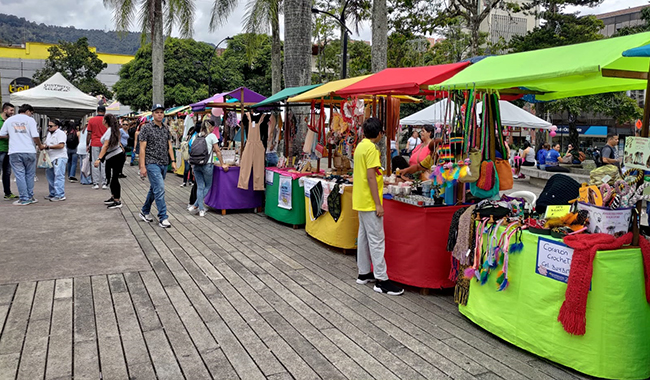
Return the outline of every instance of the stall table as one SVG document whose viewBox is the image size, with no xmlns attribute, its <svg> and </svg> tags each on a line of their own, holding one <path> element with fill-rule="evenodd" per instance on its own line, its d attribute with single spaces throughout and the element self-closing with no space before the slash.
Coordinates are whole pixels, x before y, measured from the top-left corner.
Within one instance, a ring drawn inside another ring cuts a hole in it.
<svg viewBox="0 0 650 380">
<path fill-rule="evenodd" d="M 384 199 L 384 222 L 387 271 L 390 279 L 406 285 L 414 286 L 426 289 L 447 288 L 454 287 L 455 283 L 448 279 L 451 266 L 451 253 L 446 250 L 449 229 L 454 212 L 463 206 L 420 207 L 389 199 Z"/>
<path fill-rule="evenodd" d="M 306 218 L 304 196 L 303 188 L 300 184 L 299 178 L 310 175 L 312 173 L 302 173 L 290 172 L 286 169 L 282 169 L 274 167 L 267 167 L 266 187 L 265 214 L 270 217 L 280 222 L 296 226 L 305 224 Z M 290 191 L 290 200 L 289 205 L 285 202 L 279 202 L 279 196 L 281 191 L 280 186 L 280 178 L 288 178 L 291 184 L 290 188 L 283 191 Z"/>
<path fill-rule="evenodd" d="M 253 191 L 253 175 L 249 180 L 249 188 L 246 190 L 239 189 L 237 185 L 239 178 L 240 167 L 230 166 L 228 172 L 224 172 L 223 168 L 219 166 L 214 166 L 214 172 L 212 185 L 205 199 L 205 204 L 214 209 L 222 210 L 222 214 L 225 214 L 226 210 L 255 209 L 259 208 L 263 205 L 264 197 L 264 191 Z"/>
<path fill-rule="evenodd" d="M 358 217 L 358 213 L 352 209 L 352 185 L 342 185 L 343 193 L 341 196 L 341 216 L 336 222 L 328 212 L 326 212 L 316 219 L 312 221 L 313 215 L 310 202 L 309 191 L 317 181 L 321 181 L 332 188 L 335 183 L 316 178 L 304 177 L 299 179 L 303 183 L 304 189 L 304 195 L 306 222 L 305 227 L 306 233 L 312 237 L 328 245 L 339 248 L 346 249 L 356 249 L 357 245 L 356 243 L 359 224 Z"/>
<path fill-rule="evenodd" d="M 509 255 L 509 287 L 503 291 L 497 292 L 496 271 L 491 273 L 486 284 L 482 286 L 476 280 L 472 279 L 467 306 L 459 306 L 460 312 L 481 327 L 516 346 L 553 361 L 592 376 L 619 379 L 645 379 L 650 377 L 650 306 L 645 299 L 644 268 L 640 248 L 631 248 L 609 251 L 599 251 L 594 259 L 592 280 L 587 302 L 586 317 L 586 333 L 582 336 L 569 335 L 557 319 L 560 308 L 565 299 L 566 283 L 536 273 L 539 236 L 524 231 L 522 240 L 524 244 L 523 252 Z M 544 236 L 542 245 L 559 240 Z"/>
</svg>

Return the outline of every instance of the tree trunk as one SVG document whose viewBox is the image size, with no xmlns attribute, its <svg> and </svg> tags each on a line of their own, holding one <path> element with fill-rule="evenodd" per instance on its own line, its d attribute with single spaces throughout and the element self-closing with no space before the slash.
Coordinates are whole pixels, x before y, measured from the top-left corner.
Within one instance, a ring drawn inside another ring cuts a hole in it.
<svg viewBox="0 0 650 380">
<path fill-rule="evenodd" d="M 152 85 L 153 89 L 152 96 L 152 102 L 155 104 L 162 104 L 164 107 L 164 46 L 163 23 L 162 0 L 155 0 L 151 41 L 152 39 Z"/>
<path fill-rule="evenodd" d="M 471 38 L 470 53 L 470 57 L 475 57 L 478 55 L 479 45 L 479 35 L 480 21 L 473 21 L 470 26 L 471 30 Z"/>
<path fill-rule="evenodd" d="M 387 5 L 386 0 L 374 0 L 372 6 L 372 34 L 371 57 L 371 63 L 372 71 L 375 73 L 384 69 L 387 67 L 387 50 L 388 46 L 387 35 L 387 27 L 388 23 L 387 16 Z"/>
<path fill-rule="evenodd" d="M 275 15 L 271 19 L 272 48 L 271 52 L 272 74 L 272 95 L 282 90 L 282 58 L 279 21 L 279 14 L 276 10 Z"/>
<path fill-rule="evenodd" d="M 284 61 L 285 87 L 292 87 L 308 85 L 311 83 L 311 37 L 312 19 L 311 8 L 312 4 L 311 0 L 284 0 L 284 34 L 285 38 L 284 49 Z M 302 147 L 307 130 L 307 124 L 304 117 L 309 114 L 309 109 L 305 107 L 300 107 L 294 110 L 298 124 L 296 139 L 291 143 L 290 155 L 299 155 L 302 150 Z"/>
</svg>

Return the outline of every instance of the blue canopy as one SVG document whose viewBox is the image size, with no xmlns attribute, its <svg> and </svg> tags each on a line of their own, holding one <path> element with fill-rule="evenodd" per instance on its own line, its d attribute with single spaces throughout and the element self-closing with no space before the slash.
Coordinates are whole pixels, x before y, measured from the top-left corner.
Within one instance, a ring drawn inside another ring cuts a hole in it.
<svg viewBox="0 0 650 380">
<path fill-rule="evenodd" d="M 650 44 L 646 45 L 624 51 L 622 54 L 623 57 L 650 57 Z"/>
</svg>

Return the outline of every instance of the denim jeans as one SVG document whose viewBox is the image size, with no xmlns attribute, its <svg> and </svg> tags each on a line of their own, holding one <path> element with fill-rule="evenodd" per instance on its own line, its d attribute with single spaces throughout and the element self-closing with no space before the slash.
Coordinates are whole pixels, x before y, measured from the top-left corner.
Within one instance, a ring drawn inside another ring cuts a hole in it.
<svg viewBox="0 0 650 380">
<path fill-rule="evenodd" d="M 14 153 L 9 156 L 12 169 L 16 178 L 16 182 L 19 193 L 19 199 L 22 201 L 27 201 L 33 198 L 34 179 L 36 167 L 36 153 Z"/>
<path fill-rule="evenodd" d="M 158 217 L 160 222 L 169 218 L 168 217 L 166 212 L 165 193 L 164 181 L 167 171 L 167 165 L 150 164 L 146 164 L 147 177 L 148 177 L 150 184 L 150 188 L 143 206 L 141 210 L 143 214 L 148 215 L 151 211 L 152 204 L 155 200 L 158 211 Z"/>
<path fill-rule="evenodd" d="M 76 177 L 76 172 L 78 160 L 77 148 L 73 149 L 67 149 L 68 162 L 67 163 L 67 177 Z"/>
<path fill-rule="evenodd" d="M 95 160 L 99 158 L 99 155 L 101 151 L 101 147 L 91 147 L 91 172 L 92 176 L 93 184 L 101 186 L 106 184 L 105 167 L 105 163 L 100 163 L 99 167 L 95 168 L 93 164 Z"/>
<path fill-rule="evenodd" d="M 268 152 L 270 153 L 266 153 L 266 166 L 269 167 L 276 167 L 278 163 L 279 159 L 277 153 L 275 152 Z"/>
<path fill-rule="evenodd" d="M 49 197 L 57 197 L 61 198 L 65 196 L 64 185 L 65 187 L 65 175 L 68 158 L 59 158 L 52 161 L 53 167 L 46 170 L 46 177 L 48 182 L 49 188 Z"/>
<path fill-rule="evenodd" d="M 2 171 L 2 178 L 3 188 L 5 196 L 11 195 L 10 182 L 11 171 L 10 166 L 10 160 L 7 152 L 0 152 L 0 171 Z"/>
<path fill-rule="evenodd" d="M 212 164 L 205 165 L 194 165 L 192 166 L 194 173 L 195 179 L 197 186 L 197 198 L 194 204 L 199 210 L 205 210 L 204 200 L 212 185 L 214 165 Z"/>
</svg>

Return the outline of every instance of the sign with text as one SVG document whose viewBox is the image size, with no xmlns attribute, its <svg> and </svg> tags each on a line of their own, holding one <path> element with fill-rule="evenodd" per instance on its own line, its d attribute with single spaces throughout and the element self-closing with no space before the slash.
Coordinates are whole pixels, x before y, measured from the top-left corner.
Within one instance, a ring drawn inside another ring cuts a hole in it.
<svg viewBox="0 0 650 380">
<path fill-rule="evenodd" d="M 623 165 L 627 168 L 634 168 L 644 170 L 650 170 L 650 138 L 636 137 L 628 136 L 625 140 L 625 144 L 623 160 Z"/>
<path fill-rule="evenodd" d="M 566 215 L 570 212 L 571 206 L 569 205 L 548 205 L 545 214 L 545 219 L 556 218 L 562 217 Z"/>
<path fill-rule="evenodd" d="M 10 94 L 29 89 L 33 86 L 33 83 L 31 79 L 26 77 L 20 77 L 15 79 L 9 84 L 8 91 Z"/>
<path fill-rule="evenodd" d="M 561 282 L 567 283 L 570 271 L 573 252 L 573 249 L 560 242 L 540 237 L 538 240 L 537 259 L 536 273 L 546 277 L 548 277 Z"/>
</svg>

